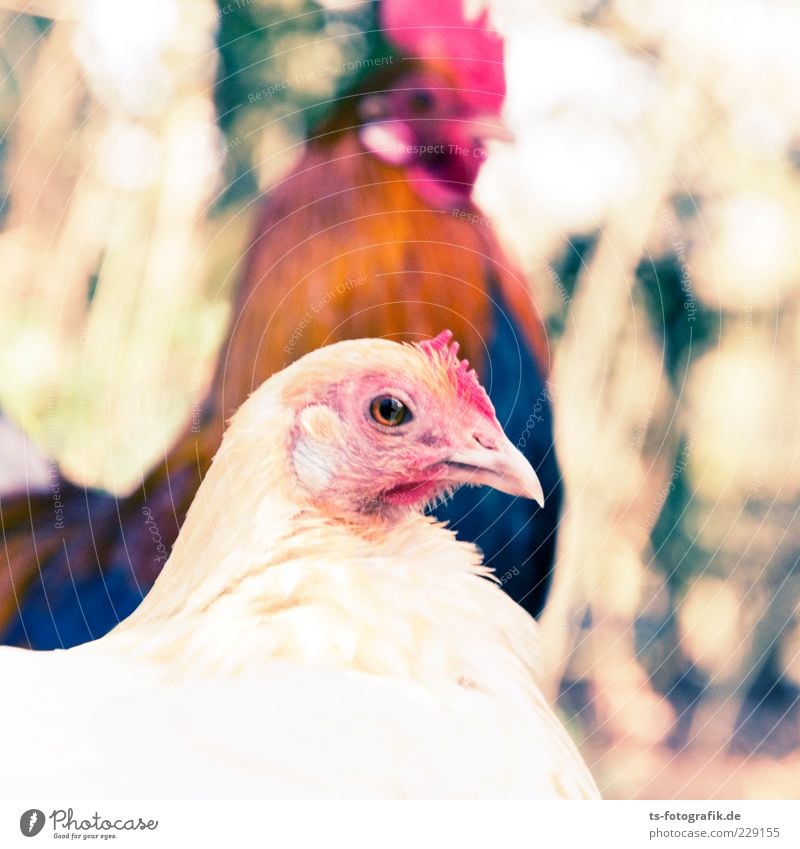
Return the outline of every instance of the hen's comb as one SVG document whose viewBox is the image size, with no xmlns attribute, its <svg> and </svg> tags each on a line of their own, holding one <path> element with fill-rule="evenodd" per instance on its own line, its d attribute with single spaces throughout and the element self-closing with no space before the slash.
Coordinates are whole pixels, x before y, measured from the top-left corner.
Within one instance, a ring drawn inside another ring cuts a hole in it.
<svg viewBox="0 0 800 849">
<path fill-rule="evenodd" d="M 446 329 L 433 338 L 417 343 L 417 347 L 433 359 L 437 359 L 447 368 L 448 372 L 456 387 L 459 398 L 471 405 L 484 416 L 494 419 L 496 415 L 494 407 L 486 391 L 480 382 L 476 372 L 470 366 L 469 361 L 458 357 L 459 345 L 457 341 L 453 341 L 453 334 L 450 330 Z"/>
<path fill-rule="evenodd" d="M 408 57 L 443 61 L 452 69 L 465 96 L 470 99 L 478 111 L 499 115 L 506 93 L 503 40 L 491 26 L 486 10 L 480 16 L 470 18 L 465 13 L 463 0 L 429 0 L 425 3 L 406 0 L 382 0 L 380 7 L 381 24 L 388 39 Z"/>
</svg>

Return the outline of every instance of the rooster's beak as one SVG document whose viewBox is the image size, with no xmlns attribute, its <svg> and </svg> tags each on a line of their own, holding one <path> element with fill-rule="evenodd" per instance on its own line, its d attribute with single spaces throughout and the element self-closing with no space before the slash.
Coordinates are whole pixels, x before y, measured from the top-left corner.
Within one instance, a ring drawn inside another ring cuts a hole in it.
<svg viewBox="0 0 800 849">
<path fill-rule="evenodd" d="M 540 506 L 544 507 L 544 493 L 538 477 L 526 458 L 508 439 L 505 435 L 492 433 L 491 435 L 475 434 L 470 444 L 452 453 L 445 462 L 446 469 L 445 480 L 454 483 L 465 483 L 485 485 L 514 496 L 521 496 L 535 500 Z"/>
<path fill-rule="evenodd" d="M 492 139 L 508 143 L 513 143 L 516 139 L 512 130 L 505 125 L 502 119 L 496 114 L 484 114 L 476 116 L 472 119 L 476 128 L 474 134 L 476 139 L 480 141 L 492 140 Z"/>
</svg>

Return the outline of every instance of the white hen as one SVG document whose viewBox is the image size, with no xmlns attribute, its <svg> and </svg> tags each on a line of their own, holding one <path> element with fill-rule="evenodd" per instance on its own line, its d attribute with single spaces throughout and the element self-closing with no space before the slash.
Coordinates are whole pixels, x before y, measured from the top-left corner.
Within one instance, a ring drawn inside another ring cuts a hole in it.
<svg viewBox="0 0 800 849">
<path fill-rule="evenodd" d="M 488 578 L 477 549 L 421 513 L 426 503 L 462 483 L 484 484 L 542 501 L 534 471 L 502 432 L 487 397 L 445 334 L 416 347 L 375 340 L 345 342 L 311 353 L 261 386 L 235 416 L 159 580 L 138 610 L 105 638 L 70 650 L 38 653 L 0 648 L 2 795 L 28 798 L 187 797 L 594 798 L 598 793 L 589 772 L 535 683 L 537 624 Z"/>
</svg>

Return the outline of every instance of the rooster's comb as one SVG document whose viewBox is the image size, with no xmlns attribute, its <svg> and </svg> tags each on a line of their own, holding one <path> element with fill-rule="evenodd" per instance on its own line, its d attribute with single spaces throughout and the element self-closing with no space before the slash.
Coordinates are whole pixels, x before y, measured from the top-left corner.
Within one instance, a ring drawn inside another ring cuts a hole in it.
<svg viewBox="0 0 800 849">
<path fill-rule="evenodd" d="M 388 40 L 406 56 L 444 62 L 455 75 L 464 95 L 471 100 L 478 111 L 499 115 L 506 93 L 503 40 L 492 26 L 486 11 L 476 17 L 465 14 L 464 0 L 429 0 L 425 3 L 406 0 L 382 0 L 380 4 L 381 25 Z"/>
<path fill-rule="evenodd" d="M 469 361 L 458 357 L 459 343 L 453 340 L 453 333 L 446 329 L 433 338 L 417 343 L 417 347 L 438 364 L 447 369 L 448 374 L 456 388 L 458 397 L 472 406 L 484 416 L 495 418 L 495 409 L 486 391 L 480 382 L 474 369 L 470 367 Z"/>
</svg>

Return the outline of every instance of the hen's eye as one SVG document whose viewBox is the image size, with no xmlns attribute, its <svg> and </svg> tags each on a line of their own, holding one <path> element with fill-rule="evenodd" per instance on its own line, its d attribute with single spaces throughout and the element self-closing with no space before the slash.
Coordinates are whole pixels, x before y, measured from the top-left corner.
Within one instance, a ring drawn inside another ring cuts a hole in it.
<svg viewBox="0 0 800 849">
<path fill-rule="evenodd" d="M 387 395 L 383 395 L 374 399 L 371 403 L 370 408 L 370 412 L 373 419 L 380 424 L 389 427 L 396 427 L 411 419 L 411 413 L 407 406 L 400 400 L 392 396 Z"/>
</svg>

